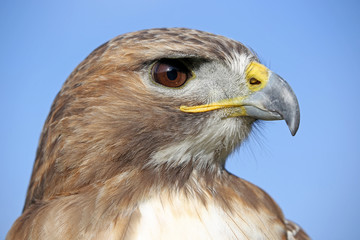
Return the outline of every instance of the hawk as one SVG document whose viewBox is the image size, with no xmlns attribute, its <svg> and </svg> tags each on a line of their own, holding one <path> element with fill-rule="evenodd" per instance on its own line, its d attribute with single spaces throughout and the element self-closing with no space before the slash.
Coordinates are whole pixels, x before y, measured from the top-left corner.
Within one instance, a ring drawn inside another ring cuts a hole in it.
<svg viewBox="0 0 360 240">
<path fill-rule="evenodd" d="M 139 31 L 118 36 L 94 50 L 71 74 L 56 97 L 42 131 L 31 178 L 22 215 L 14 223 L 7 236 L 7 240 L 14 239 L 308 239 L 307 235 L 299 226 L 285 219 L 281 210 L 268 194 L 256 186 L 229 173 L 224 167 L 227 156 L 246 139 L 256 120 L 285 120 L 292 134 L 297 132 L 300 117 L 297 99 L 289 85 L 279 76 L 260 63 L 255 54 L 239 42 L 224 37 L 201 31 L 181 28 L 164 28 Z"/>
</svg>

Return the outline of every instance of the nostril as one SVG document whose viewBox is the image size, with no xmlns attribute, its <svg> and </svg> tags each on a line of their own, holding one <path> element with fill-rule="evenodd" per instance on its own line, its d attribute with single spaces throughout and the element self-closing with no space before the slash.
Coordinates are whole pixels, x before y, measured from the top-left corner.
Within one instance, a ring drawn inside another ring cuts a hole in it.
<svg viewBox="0 0 360 240">
<path fill-rule="evenodd" d="M 261 84 L 261 80 L 260 82 L 259 80 L 255 78 L 251 78 L 249 81 L 250 84 L 253 85 L 257 85 Z"/>
</svg>

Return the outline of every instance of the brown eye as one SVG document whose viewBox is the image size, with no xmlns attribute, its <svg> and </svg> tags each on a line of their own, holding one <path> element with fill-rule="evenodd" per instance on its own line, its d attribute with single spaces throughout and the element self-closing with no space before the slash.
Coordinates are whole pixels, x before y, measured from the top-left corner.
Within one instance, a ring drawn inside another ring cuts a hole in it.
<svg viewBox="0 0 360 240">
<path fill-rule="evenodd" d="M 168 59 L 166 60 L 162 60 L 158 62 L 154 65 L 152 70 L 152 74 L 154 81 L 167 87 L 179 87 L 183 85 L 191 76 L 191 74 L 187 67 L 180 61 L 175 59 Z"/>
</svg>

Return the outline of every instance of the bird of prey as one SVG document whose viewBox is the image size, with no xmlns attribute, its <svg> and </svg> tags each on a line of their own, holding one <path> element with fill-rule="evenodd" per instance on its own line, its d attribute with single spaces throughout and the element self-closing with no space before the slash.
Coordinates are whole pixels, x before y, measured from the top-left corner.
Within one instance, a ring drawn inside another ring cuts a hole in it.
<svg viewBox="0 0 360 240">
<path fill-rule="evenodd" d="M 201 31 L 182 28 L 164 28 L 139 31 L 118 36 L 94 50 L 71 74 L 56 97 L 42 131 L 23 212 L 10 229 L 6 239 L 221 239 L 309 239 L 305 232 L 296 224 L 285 219 L 281 210 L 268 194 L 256 186 L 229 173 L 224 167 L 227 156 L 240 146 L 250 133 L 254 123 L 259 120 L 285 120 L 292 134 L 297 132 L 300 117 L 297 99 L 287 82 L 259 62 L 255 54 L 239 42 L 224 37 Z"/>
</svg>

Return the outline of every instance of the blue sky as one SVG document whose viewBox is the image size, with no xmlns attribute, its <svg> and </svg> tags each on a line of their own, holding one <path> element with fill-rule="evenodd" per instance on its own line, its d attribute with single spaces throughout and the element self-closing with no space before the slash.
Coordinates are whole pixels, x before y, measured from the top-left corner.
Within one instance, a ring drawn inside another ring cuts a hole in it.
<svg viewBox="0 0 360 240">
<path fill-rule="evenodd" d="M 296 137 L 292 137 L 284 122 L 265 122 L 255 131 L 244 145 L 229 158 L 227 165 L 228 170 L 256 184 L 268 192 L 278 203 L 287 217 L 298 223 L 315 239 L 357 239 L 360 210 L 360 157 L 359 128 L 360 79 L 358 74 L 360 66 L 360 4 L 356 1 L 226 1 L 196 1 L 134 0 L 130 2 L 85 0 L 71 1 L 30 1 L 4 0 L 0 9 L 0 104 L 1 108 L 0 129 L 0 187 L 2 194 L 0 200 L 0 238 L 3 239 L 10 226 L 21 213 L 41 130 L 53 99 L 70 72 L 95 48 L 110 39 L 123 33 L 154 27 L 185 27 L 203 30 L 233 38 L 254 49 L 265 64 L 288 81 L 298 97 L 301 111 L 301 125 Z"/>
</svg>

